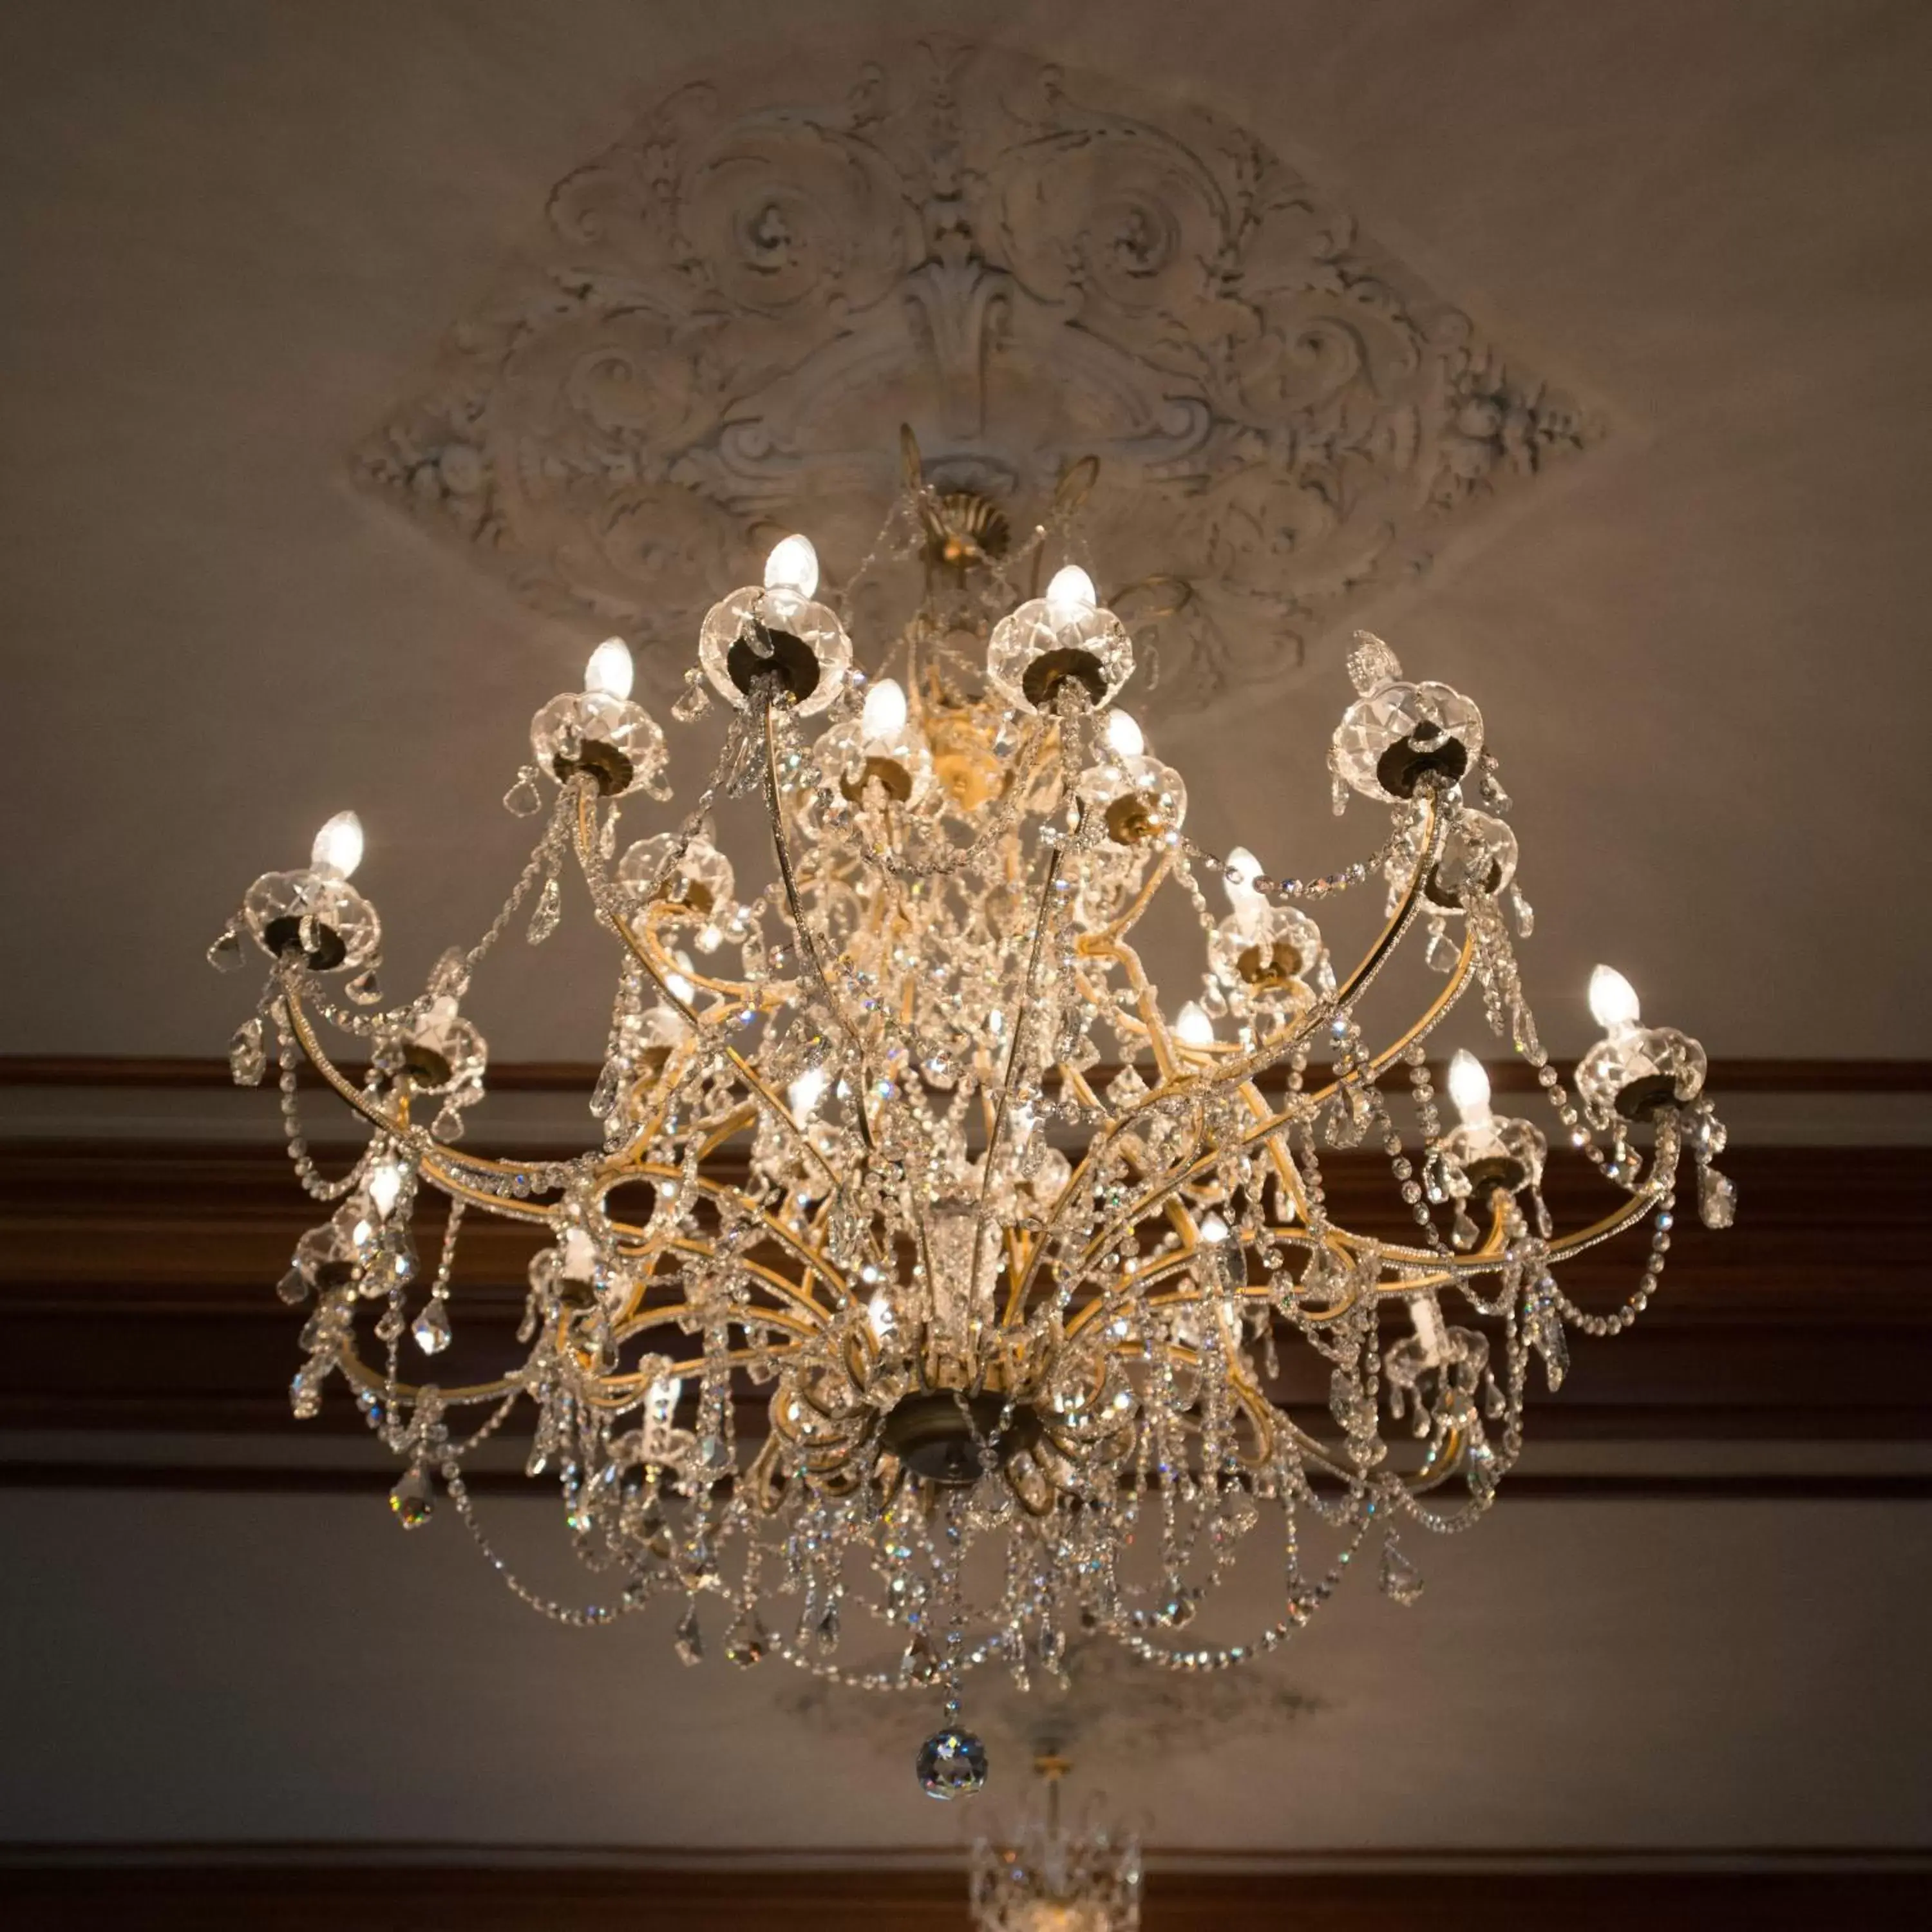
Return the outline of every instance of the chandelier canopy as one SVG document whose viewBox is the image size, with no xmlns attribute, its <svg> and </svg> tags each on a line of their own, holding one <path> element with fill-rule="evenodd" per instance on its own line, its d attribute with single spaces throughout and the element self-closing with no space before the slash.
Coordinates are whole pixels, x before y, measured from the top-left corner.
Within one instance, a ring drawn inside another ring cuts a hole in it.
<svg viewBox="0 0 1932 1932">
<path fill-rule="evenodd" d="M 687 726 L 722 700 L 724 738 L 711 779 L 673 827 L 628 843 L 620 820 L 633 800 L 667 801 L 665 735 L 632 695 L 631 653 L 615 638 L 532 722 L 532 754 L 506 802 L 545 822 L 526 868 L 480 941 L 445 953 L 419 993 L 384 1006 L 376 910 L 353 884 L 362 836 L 350 813 L 324 826 L 306 867 L 257 879 L 211 957 L 234 968 L 250 940 L 271 962 L 259 1006 L 232 1045 L 236 1079 L 259 1082 L 274 1058 L 296 1171 L 329 1216 L 302 1238 L 280 1292 L 308 1310 L 292 1405 L 310 1417 L 338 1375 L 403 1469 L 390 1501 L 412 1529 L 448 1501 L 490 1555 L 464 1470 L 482 1444 L 527 1429 L 529 1474 L 557 1484 L 570 1546 L 602 1580 L 588 1606 L 512 1586 L 559 1621 L 596 1624 L 672 1598 L 680 1654 L 698 1660 L 706 1598 L 722 1606 L 724 1654 L 745 1666 L 769 1654 L 866 1688 L 931 1684 L 947 1708 L 917 1767 L 935 1796 L 978 1788 L 986 1754 L 959 1719 L 962 1682 L 975 1666 L 1056 1671 L 1070 1638 L 1108 1637 L 1162 1669 L 1218 1670 L 1271 1652 L 1311 1617 L 1372 1536 L 1386 1591 L 1406 1602 L 1420 1588 L 1396 1531 L 1468 1527 L 1520 1456 L 1531 1364 L 1559 1384 L 1571 1330 L 1612 1335 L 1642 1312 L 1664 1268 L 1687 1155 L 1706 1222 L 1727 1225 L 1734 1205 L 1696 1042 L 1642 1022 L 1628 982 L 1599 968 L 1589 997 L 1604 1034 L 1567 1084 L 1538 1040 L 1508 920 L 1530 930 L 1495 758 L 1475 704 L 1444 684 L 1409 680 L 1385 643 L 1358 633 L 1330 760 L 1336 812 L 1358 795 L 1387 814 L 1371 854 L 1326 877 L 1285 877 L 1189 838 L 1185 786 L 1117 700 L 1135 668 L 1133 640 L 1075 564 L 1040 584 L 1065 517 L 1015 548 L 992 506 L 926 485 L 914 470 L 874 554 L 924 564 L 921 605 L 868 675 L 800 536 L 706 616 L 674 718 Z M 606 1059 L 589 1101 L 598 1144 L 571 1158 L 488 1158 L 460 1146 L 488 1056 L 465 1006 L 476 968 L 521 915 L 534 944 L 554 929 L 571 862 L 620 955 Z M 460 1387 L 424 1378 L 453 1338 L 452 1274 L 465 1217 L 480 1212 L 538 1231 L 518 1358 Z M 1607 1184 L 1602 1218 L 1558 1234 L 1544 1202 L 1544 1132 L 1494 1110 L 1481 1063 L 1456 1053 L 1444 1124 L 1428 1048 L 1472 992 L 1486 1026 L 1530 1064 L 1568 1149 Z M 1267 1544 L 1286 1576 L 1276 1615 L 1232 1642 L 1185 1634 L 1245 1548 Z M 303 1056 L 367 1126 L 368 1148 L 338 1178 L 317 1170 L 298 1113 Z M 1204 971 L 1194 998 L 1164 1002 L 1145 970 L 1136 930 L 1164 898 L 1198 926 Z M 1386 1159 L 1396 1234 L 1349 1229 L 1330 1215 L 1322 1159 L 1333 1148 Z M 1624 1304 L 1588 1312 L 1557 1283 L 1563 1262 L 1647 1220 L 1651 1231 Z M 1419 1013 L 1372 1037 L 1364 998 L 1412 938 L 1441 977 Z M 1334 962 L 1314 911 L 1348 891 L 1385 893 L 1386 926 L 1352 968 Z M 739 796 L 762 804 L 775 863 L 753 887 L 716 842 L 713 808 Z M 1320 1365 L 1328 1412 L 1288 1412 L 1282 1358 L 1294 1349 Z M 892 1661 L 848 1661 L 854 1609 L 890 1626 Z M 324 1029 L 359 1045 L 367 1071 L 339 1064 Z"/>
</svg>

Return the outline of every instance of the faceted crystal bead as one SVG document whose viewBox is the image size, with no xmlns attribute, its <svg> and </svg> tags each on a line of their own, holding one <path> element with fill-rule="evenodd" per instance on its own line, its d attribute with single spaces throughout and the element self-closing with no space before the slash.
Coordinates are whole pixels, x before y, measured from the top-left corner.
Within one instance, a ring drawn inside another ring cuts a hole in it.
<svg viewBox="0 0 1932 1932">
<path fill-rule="evenodd" d="M 674 1642 L 675 1651 L 681 1662 L 688 1667 L 700 1664 L 704 1652 L 702 1635 L 694 1604 L 689 1605 L 676 1629 Z"/>
<path fill-rule="evenodd" d="M 1700 1171 L 1698 1183 L 1700 1217 L 1704 1226 L 1714 1229 L 1729 1228 L 1734 1224 L 1736 1208 L 1736 1191 L 1733 1182 L 1713 1168 L 1706 1166 Z"/>
<path fill-rule="evenodd" d="M 224 929 L 207 950 L 206 958 L 216 970 L 226 973 L 240 970 L 244 957 L 239 938 L 232 923 Z"/>
<path fill-rule="evenodd" d="M 446 1301 L 440 1297 L 433 1297 L 417 1316 L 411 1327 L 411 1334 L 418 1348 L 425 1354 L 435 1355 L 447 1348 L 452 1339 L 452 1327 Z"/>
<path fill-rule="evenodd" d="M 950 1726 L 929 1737 L 921 1746 L 916 1760 L 916 1772 L 920 1786 L 929 1796 L 943 1800 L 975 1793 L 984 1787 L 987 1773 L 986 1752 L 980 1738 Z"/>
<path fill-rule="evenodd" d="M 264 1076 L 266 1064 L 262 1028 L 260 1017 L 252 1017 L 237 1029 L 230 1042 L 229 1060 L 232 1077 L 238 1086 L 258 1085 Z"/>
<path fill-rule="evenodd" d="M 405 1529 L 416 1529 L 428 1522 L 434 1511 L 434 1499 L 428 1477 L 420 1468 L 413 1468 L 404 1474 L 393 1486 L 389 1496 L 389 1506 Z"/>
<path fill-rule="evenodd" d="M 1175 1630 L 1183 1628 L 1192 1621 L 1196 1610 L 1195 1594 L 1178 1582 L 1169 1584 L 1154 1610 L 1155 1622 L 1164 1629 Z"/>
</svg>

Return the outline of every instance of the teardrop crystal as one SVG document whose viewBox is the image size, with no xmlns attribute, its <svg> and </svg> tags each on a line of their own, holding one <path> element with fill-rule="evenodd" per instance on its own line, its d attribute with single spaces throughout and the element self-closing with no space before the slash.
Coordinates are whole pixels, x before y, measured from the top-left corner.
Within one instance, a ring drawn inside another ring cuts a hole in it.
<svg viewBox="0 0 1932 1932">
<path fill-rule="evenodd" d="M 419 1468 L 410 1469 L 393 1486 L 389 1495 L 390 1507 L 404 1529 L 416 1529 L 426 1523 L 434 1512 L 434 1504 L 429 1481 L 424 1472 Z"/>
<path fill-rule="evenodd" d="M 266 1062 L 262 1022 L 258 1016 L 250 1018 L 236 1030 L 230 1043 L 229 1060 L 232 1077 L 238 1086 L 259 1085 L 266 1070 Z"/>
<path fill-rule="evenodd" d="M 674 1649 L 681 1662 L 688 1666 L 696 1666 L 702 1661 L 704 1651 L 701 1630 L 694 1603 L 688 1607 L 676 1628 L 674 1636 Z"/>
<path fill-rule="evenodd" d="M 226 973 L 239 970 L 244 959 L 240 940 L 233 924 L 229 925 L 207 948 L 206 956 L 211 965 L 218 971 Z"/>
<path fill-rule="evenodd" d="M 554 874 L 546 880 L 529 924 L 527 935 L 530 944 L 541 945 L 555 931 L 561 915 L 561 888 Z"/>
<path fill-rule="evenodd" d="M 542 809 L 542 799 L 536 784 L 534 768 L 526 766 L 505 794 L 503 802 L 506 808 L 513 815 L 521 818 L 533 816 Z"/>
<path fill-rule="evenodd" d="M 427 1355 L 437 1354 L 448 1347 L 452 1339 L 452 1328 L 446 1301 L 440 1297 L 433 1297 L 419 1312 L 411 1326 L 411 1334 L 418 1348 Z"/>
</svg>

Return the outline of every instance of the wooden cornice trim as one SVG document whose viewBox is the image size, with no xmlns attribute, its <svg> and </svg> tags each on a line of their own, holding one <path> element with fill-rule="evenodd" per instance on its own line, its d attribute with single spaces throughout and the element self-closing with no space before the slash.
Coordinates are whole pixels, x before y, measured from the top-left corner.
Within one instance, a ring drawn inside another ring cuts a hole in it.
<svg viewBox="0 0 1932 1932">
<path fill-rule="evenodd" d="M 14 1924 L 114 1924 L 123 1932 L 184 1932 L 209 1925 L 274 1925 L 278 1932 L 416 1932 L 426 1923 L 492 1932 L 542 1926 L 545 1932 L 761 1932 L 781 1924 L 790 1932 L 966 1932 L 968 1885 L 956 1858 L 950 1868 L 891 1864 L 836 1868 L 651 1866 L 640 1863 L 524 1867 L 500 1862 L 334 1862 L 294 1846 L 286 1856 L 197 1863 L 80 1852 L 74 1863 L 0 1864 L 0 1898 Z M 1932 1903 L 1932 1874 L 1922 1862 L 1879 1852 L 1758 1856 L 1748 1868 L 1710 1868 L 1662 1852 L 1624 1858 L 1540 1858 L 1528 1869 L 1442 1868 L 1365 1858 L 1353 1870 L 1292 1865 L 1250 1871 L 1169 1869 L 1155 1857 L 1144 1892 L 1144 1932 L 1271 1932 L 1287 1923 L 1316 1932 L 1372 1932 L 1457 1917 L 1506 1926 L 1563 1926 L 1567 1932 L 1624 1932 L 1634 1923 L 1658 1932 L 1733 1923 L 1775 1932 L 1858 1922 L 1922 1923 Z"/>
<path fill-rule="evenodd" d="M 1708 1082 L 1712 1093 L 1881 1095 L 1932 1094 L 1932 1060 L 1735 1058 L 1712 1061 Z M 232 1083 L 226 1062 L 220 1058 L 61 1054 L 0 1054 L 0 1088 L 190 1090 L 225 1088 Z M 578 1093 L 594 1085 L 599 1070 L 594 1062 L 541 1060 L 496 1062 L 489 1070 L 488 1084 L 500 1091 Z M 1536 1084 L 1530 1068 L 1517 1060 L 1492 1063 L 1490 1077 L 1498 1091 L 1520 1091 Z M 1102 1080 L 1110 1070 L 1103 1067 L 1094 1072 Z"/>
</svg>

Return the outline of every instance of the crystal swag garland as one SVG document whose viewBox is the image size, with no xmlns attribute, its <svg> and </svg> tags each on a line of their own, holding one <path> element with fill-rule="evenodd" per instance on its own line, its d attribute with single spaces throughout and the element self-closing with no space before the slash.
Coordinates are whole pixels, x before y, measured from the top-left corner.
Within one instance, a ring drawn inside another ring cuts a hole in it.
<svg viewBox="0 0 1932 1932">
<path fill-rule="evenodd" d="M 446 952 L 413 998 L 384 1007 L 376 910 L 352 884 L 363 840 L 352 813 L 324 826 L 306 867 L 258 878 L 210 956 L 233 969 L 250 940 L 272 962 L 257 1010 L 232 1043 L 235 1078 L 258 1083 L 275 1054 L 290 1156 L 303 1187 L 332 1211 L 298 1242 L 280 1294 L 308 1310 L 292 1407 L 309 1418 L 338 1375 L 403 1471 L 390 1501 L 412 1529 L 447 1500 L 518 1595 L 560 1622 L 599 1625 L 666 1597 L 682 1599 L 676 1647 L 697 1662 L 706 1598 L 723 1608 L 726 1657 L 748 1666 L 772 1653 L 824 1677 L 875 1690 L 930 1684 L 946 1708 L 917 1771 L 935 1796 L 979 1788 L 986 1754 L 959 1721 L 962 1680 L 977 1665 L 1058 1672 L 1070 1636 L 1106 1635 L 1156 1667 L 1218 1670 L 1273 1650 L 1309 1619 L 1375 1534 L 1384 1589 L 1406 1603 L 1421 1587 L 1396 1530 L 1469 1527 L 1519 1456 L 1532 1358 L 1554 1389 L 1567 1370 L 1569 1330 L 1611 1336 L 1642 1314 L 1665 1266 L 1687 1151 L 1704 1221 L 1726 1226 L 1735 1208 L 1697 1042 L 1642 1022 L 1628 982 L 1600 967 L 1589 998 L 1604 1034 L 1566 1084 L 1538 1042 L 1504 909 L 1528 932 L 1507 803 L 1476 706 L 1442 683 L 1409 682 L 1386 644 L 1358 633 L 1330 762 L 1336 812 L 1356 794 L 1388 811 L 1390 832 L 1371 856 L 1324 878 L 1269 877 L 1246 850 L 1210 856 L 1184 836 L 1185 788 L 1115 701 L 1135 662 L 1129 632 L 1074 566 L 994 622 L 1050 533 L 1000 556 L 1004 521 L 913 481 L 874 555 L 925 554 L 928 594 L 875 677 L 862 675 L 802 536 L 708 614 L 676 719 L 726 707 L 716 772 L 675 829 L 621 845 L 622 805 L 668 799 L 664 734 L 631 697 L 631 654 L 614 639 L 532 721 L 533 754 L 506 802 L 544 827 L 506 903 L 476 944 Z M 502 1160 L 460 1150 L 465 1114 L 484 1094 L 486 1042 L 463 1010 L 475 969 L 519 918 L 534 945 L 554 931 L 572 861 L 621 954 L 605 1063 L 589 1102 L 602 1144 L 570 1159 Z M 514 1418 L 532 1423 L 527 1473 L 556 1482 L 574 1553 L 603 1579 L 596 1603 L 566 1606 L 520 1582 L 485 1538 L 464 1468 Z M 1566 1141 L 1610 1185 L 1603 1218 L 1558 1235 L 1542 1197 L 1545 1134 L 1492 1110 L 1482 1065 L 1458 1052 L 1443 1126 L 1425 1046 L 1472 990 L 1486 1025 L 1532 1065 Z M 446 1387 L 417 1377 L 453 1340 L 452 1269 L 465 1220 L 481 1213 L 540 1230 L 514 1363 L 491 1379 Z M 1186 895 L 1205 940 L 1202 994 L 1169 1011 L 1144 972 L 1134 931 L 1162 890 Z M 1285 1580 L 1278 1616 L 1234 1644 L 1180 1635 L 1246 1546 L 1273 1545 Z M 1323 1148 L 1385 1156 L 1406 1235 L 1369 1237 L 1330 1216 Z M 1648 1246 L 1623 1306 L 1587 1313 L 1558 1284 L 1563 1262 L 1647 1220 Z M 334 1180 L 313 1162 L 298 1107 L 304 1055 L 370 1131 L 362 1156 Z M 1406 1028 L 1372 1044 L 1360 1005 L 1402 942 L 1418 936 L 1440 990 Z M 1388 923 L 1353 970 L 1338 972 L 1307 906 L 1380 880 Z M 747 897 L 709 815 L 730 796 L 762 802 L 776 876 Z M 896 1668 L 840 1660 L 848 1599 L 892 1628 Z M 1310 1351 L 1329 1408 L 1288 1412 L 1282 1356 Z M 447 1199 L 434 1264 L 417 1252 L 418 1208 Z M 324 1048 L 326 1026 L 368 1055 L 352 1077 Z M 1307 1563 L 1307 1528 L 1338 1546 L 1325 1569 Z M 1405 1139 L 1388 1082 L 1408 1084 Z"/>
</svg>

